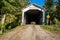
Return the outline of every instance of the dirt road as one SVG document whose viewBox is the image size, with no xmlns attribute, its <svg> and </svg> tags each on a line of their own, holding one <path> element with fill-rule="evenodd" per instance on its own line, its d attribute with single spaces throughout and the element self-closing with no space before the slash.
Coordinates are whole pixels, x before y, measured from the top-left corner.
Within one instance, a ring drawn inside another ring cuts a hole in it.
<svg viewBox="0 0 60 40">
<path fill-rule="evenodd" d="M 52 33 L 48 31 L 44 30 L 38 25 L 33 25 L 35 26 L 31 25 L 26 25 L 25 27 L 27 28 L 17 28 L 16 30 L 10 31 L 12 32 L 5 34 L 7 35 L 3 35 L 1 38 L 0 36 L 0 40 L 60 40 L 60 38 L 57 36 L 56 36 Z"/>
</svg>

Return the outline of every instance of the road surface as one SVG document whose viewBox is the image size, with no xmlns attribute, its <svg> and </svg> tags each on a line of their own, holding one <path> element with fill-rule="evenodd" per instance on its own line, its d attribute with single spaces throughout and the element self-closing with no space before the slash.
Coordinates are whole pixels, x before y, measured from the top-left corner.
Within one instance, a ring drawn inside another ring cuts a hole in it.
<svg viewBox="0 0 60 40">
<path fill-rule="evenodd" d="M 44 30 L 38 25 L 27 25 L 23 28 L 17 28 L 14 30 L 6 34 L 1 37 L 0 36 L 0 40 L 60 40 L 60 38 L 57 36 L 56 36 L 52 33 L 48 31 Z M 25 29 L 25 27 L 26 27 L 26 28 Z"/>
</svg>

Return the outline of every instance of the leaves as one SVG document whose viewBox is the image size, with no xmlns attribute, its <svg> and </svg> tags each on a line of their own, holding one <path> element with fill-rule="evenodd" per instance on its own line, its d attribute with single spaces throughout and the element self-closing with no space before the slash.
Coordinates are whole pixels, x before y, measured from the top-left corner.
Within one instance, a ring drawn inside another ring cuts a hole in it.
<svg viewBox="0 0 60 40">
<path fill-rule="evenodd" d="M 22 15 L 21 9 L 27 5 L 28 3 L 28 0 L 27 1 L 27 2 L 25 2 L 21 0 L 0 0 L 0 15 L 1 15 L 0 19 L 2 19 L 3 15 L 6 14 L 5 24 L 4 22 L 4 24 L 6 28 L 10 27 L 8 28 L 12 27 L 13 28 L 17 26 L 17 25 L 21 25 L 19 23 L 21 20 L 21 13 Z"/>
</svg>

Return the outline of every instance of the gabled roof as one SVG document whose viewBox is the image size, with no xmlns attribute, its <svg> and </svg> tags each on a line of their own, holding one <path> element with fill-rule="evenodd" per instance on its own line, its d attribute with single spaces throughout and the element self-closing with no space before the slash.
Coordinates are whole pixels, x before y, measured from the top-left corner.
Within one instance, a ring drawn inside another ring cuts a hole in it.
<svg viewBox="0 0 60 40">
<path fill-rule="evenodd" d="M 36 4 L 31 4 L 39 8 L 43 9 L 43 7 Z"/>
<path fill-rule="evenodd" d="M 43 7 L 38 5 L 34 3 L 32 4 L 31 4 L 22 9 L 22 10 L 26 8 L 31 6 L 32 5 L 41 9 L 45 9 Z"/>
</svg>

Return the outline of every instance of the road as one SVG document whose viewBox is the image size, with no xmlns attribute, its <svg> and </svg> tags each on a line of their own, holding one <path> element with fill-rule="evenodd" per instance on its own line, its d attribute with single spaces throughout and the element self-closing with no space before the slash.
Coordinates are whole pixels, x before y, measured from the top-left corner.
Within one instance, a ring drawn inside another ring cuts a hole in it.
<svg viewBox="0 0 60 40">
<path fill-rule="evenodd" d="M 1 37 L 0 36 L 0 40 L 60 40 L 60 38 L 57 36 L 56 36 L 52 33 L 48 31 L 44 30 L 39 26 L 41 25 L 27 25 L 23 28 L 17 28 L 14 30 L 6 34 Z M 26 27 L 26 28 L 25 29 L 25 27 Z"/>
</svg>

